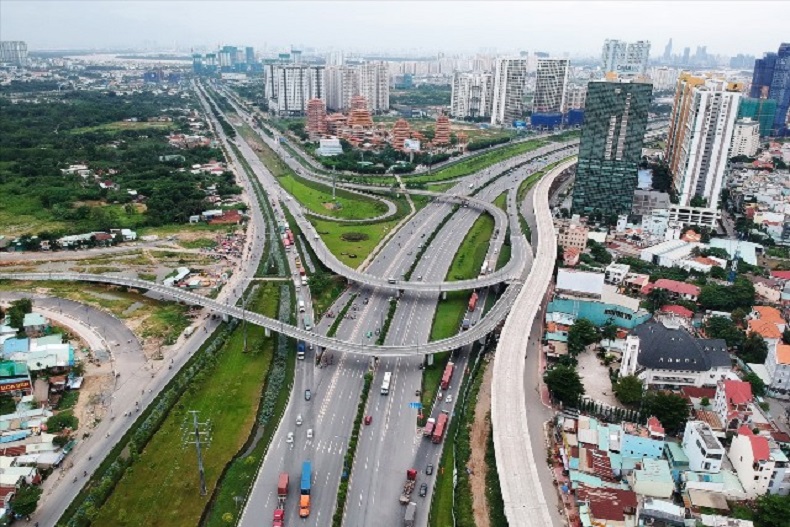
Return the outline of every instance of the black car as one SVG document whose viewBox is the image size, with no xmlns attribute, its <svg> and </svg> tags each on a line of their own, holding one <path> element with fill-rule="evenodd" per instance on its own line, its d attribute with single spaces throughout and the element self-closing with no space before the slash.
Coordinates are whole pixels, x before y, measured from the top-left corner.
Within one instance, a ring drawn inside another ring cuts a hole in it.
<svg viewBox="0 0 790 527">
<path fill-rule="evenodd" d="M 419 491 L 419 495 L 420 497 L 424 497 L 427 495 L 428 487 L 426 483 L 423 483 L 420 487 Z"/>
<path fill-rule="evenodd" d="M 311 399 L 311 391 L 310 389 L 306 389 L 304 395 L 306 401 L 310 401 Z"/>
<path fill-rule="evenodd" d="M 426 466 L 425 473 L 427 475 L 432 475 L 432 474 L 434 470 L 434 466 L 433 464 L 429 464 Z"/>
</svg>

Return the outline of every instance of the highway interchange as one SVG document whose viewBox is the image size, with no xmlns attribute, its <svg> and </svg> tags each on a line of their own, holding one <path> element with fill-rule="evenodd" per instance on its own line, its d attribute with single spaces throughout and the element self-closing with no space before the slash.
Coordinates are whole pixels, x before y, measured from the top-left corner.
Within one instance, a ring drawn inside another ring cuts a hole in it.
<svg viewBox="0 0 790 527">
<path fill-rule="evenodd" d="M 508 313 L 513 302 L 524 303 L 525 291 L 543 291 L 544 273 L 533 279 L 531 248 L 520 233 L 515 192 L 520 181 L 546 165 L 572 156 L 575 143 L 554 143 L 461 179 L 446 193 L 461 197 L 481 189 L 468 206 L 459 208 L 440 229 L 414 268 L 411 283 L 401 278 L 412 265 L 423 241 L 454 208 L 449 201 L 436 199 L 415 214 L 374 257 L 363 273 L 349 269 L 330 254 L 310 225 L 296 199 L 284 199 L 285 193 L 245 141 L 239 139 L 236 146 L 268 193 L 276 217 L 283 218 L 282 207 L 287 207 L 307 235 L 299 242 L 310 244 L 323 263 L 354 281 L 329 310 L 338 314 L 353 297 L 353 307 L 337 329 L 336 340 L 324 337 L 334 319 L 324 317 L 311 333 L 281 326 L 271 328 L 333 350 L 334 365 L 318 366 L 312 353 L 298 363 L 291 399 L 264 461 L 240 522 L 250 526 L 268 523 L 276 503 L 276 474 L 287 470 L 293 480 L 285 517 L 297 517 L 298 477 L 303 459 L 313 460 L 314 488 L 311 514 L 304 525 L 328 525 L 335 510 L 337 488 L 343 475 L 343 460 L 361 392 L 363 376 L 374 362 L 358 352 L 379 354 L 366 412 L 374 418 L 371 425 L 362 429 L 349 486 L 344 526 L 399 525 L 404 511 L 397 500 L 408 468 L 417 468 L 419 483 L 428 482 L 428 497 L 413 499 L 419 503 L 417 525 L 426 525 L 434 477 L 423 474 L 428 462 L 437 467 L 442 447 L 423 439 L 416 425 L 417 411 L 408 405 L 420 398 L 414 394 L 421 387 L 420 354 L 454 348 L 458 371 L 464 372 L 470 343 L 486 335 Z M 487 324 L 478 321 L 482 308 L 471 315 L 476 324 L 441 347 L 427 345 L 440 292 L 458 288 L 445 280 L 451 258 L 483 209 L 493 212 L 500 234 L 492 238 L 486 261 L 495 260 L 504 240 L 505 221 L 510 221 L 513 255 L 505 271 L 482 282 L 470 281 L 463 289 L 478 286 L 484 296 L 491 285 L 517 277 L 506 290 L 510 302 L 499 300 L 500 313 L 490 312 Z M 249 252 L 232 286 L 218 302 L 211 303 L 160 292 L 258 323 L 253 314 L 243 313 L 233 305 L 254 274 L 263 247 L 263 222 L 260 207 L 234 153 L 228 155 L 250 199 L 251 223 Z M 386 348 L 374 348 L 368 334 L 381 328 L 396 290 L 402 291 L 384 345 L 398 351 L 386 357 Z M 460 374 L 455 375 L 452 388 L 434 404 L 434 415 L 444 408 L 452 413 L 460 386 Z M 389 396 L 378 395 L 384 371 L 393 371 L 393 388 Z M 281 155 L 301 176 L 320 179 L 288 155 Z M 505 191 L 509 191 L 506 214 L 488 204 Z M 297 296 L 305 301 L 308 314 L 313 312 L 308 287 L 300 288 L 296 275 Z M 513 461 L 497 447 L 498 464 Z M 550 216 L 546 214 L 539 233 L 549 232 Z M 515 520 L 518 512 L 507 510 L 513 525 L 528 525 Z M 294 250 L 288 254 L 290 272 L 295 272 Z M 507 477 L 503 474 L 503 493 L 509 505 Z M 264 133 L 258 135 L 275 149 L 277 145 Z M 302 396 L 307 388 L 314 394 L 309 402 Z M 522 279 L 529 285 L 517 299 Z M 214 125 L 217 136 L 227 141 L 219 126 Z M 296 435 L 293 444 L 285 441 L 290 431 Z M 447 393 L 453 394 L 453 403 L 442 402 Z M 495 375 L 506 361 L 496 361 Z M 302 426 L 295 425 L 296 416 L 302 416 Z M 308 428 L 313 431 L 313 439 L 306 438 Z M 249 119 L 237 105 L 238 114 Z M 5 274 L 1 278 L 24 278 Z M 543 267 L 553 263 L 553 254 Z M 492 412 L 496 413 L 496 391 Z M 539 249 L 539 258 L 548 254 Z M 104 276 L 105 281 L 121 280 Z"/>
</svg>

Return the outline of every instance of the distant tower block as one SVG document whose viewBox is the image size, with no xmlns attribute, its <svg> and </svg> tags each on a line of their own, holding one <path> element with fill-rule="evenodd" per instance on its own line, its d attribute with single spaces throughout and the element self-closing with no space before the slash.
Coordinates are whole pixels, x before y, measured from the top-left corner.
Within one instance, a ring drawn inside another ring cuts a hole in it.
<svg viewBox="0 0 790 527">
<path fill-rule="evenodd" d="M 326 110 L 324 102 L 320 99 L 309 99 L 307 106 L 307 131 L 312 139 L 314 139 L 327 134 Z"/>
<path fill-rule="evenodd" d="M 450 144 L 450 126 L 449 119 L 445 114 L 440 114 L 437 118 L 433 143 L 438 146 Z"/>
</svg>

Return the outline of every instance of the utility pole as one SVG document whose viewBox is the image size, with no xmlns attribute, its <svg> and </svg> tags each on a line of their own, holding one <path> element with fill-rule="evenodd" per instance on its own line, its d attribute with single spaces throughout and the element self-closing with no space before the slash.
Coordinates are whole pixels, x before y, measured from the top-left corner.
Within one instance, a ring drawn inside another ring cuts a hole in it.
<svg viewBox="0 0 790 527">
<path fill-rule="evenodd" d="M 182 444 L 184 447 L 194 443 L 196 450 L 200 483 L 200 493 L 202 497 L 207 495 L 205 472 L 202 456 L 202 446 L 209 447 L 211 440 L 211 426 L 210 419 L 202 423 L 198 421 L 198 411 L 194 410 L 187 412 L 192 414 L 192 421 L 190 424 L 188 416 L 182 428 Z"/>
</svg>

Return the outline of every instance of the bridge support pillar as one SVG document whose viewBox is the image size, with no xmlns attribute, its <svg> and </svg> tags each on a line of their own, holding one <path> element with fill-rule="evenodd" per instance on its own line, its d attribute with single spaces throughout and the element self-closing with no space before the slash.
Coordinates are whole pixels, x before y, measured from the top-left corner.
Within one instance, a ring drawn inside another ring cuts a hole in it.
<svg viewBox="0 0 790 527">
<path fill-rule="evenodd" d="M 432 366 L 434 363 L 434 354 L 428 354 L 426 357 L 426 365 L 428 366 Z"/>
<path fill-rule="evenodd" d="M 221 315 L 223 322 L 229 322 L 230 318 L 231 317 L 227 314 L 224 313 Z"/>
<path fill-rule="evenodd" d="M 447 299 L 447 291 L 443 291 L 445 292 L 442 292 L 442 299 L 445 300 Z"/>
<path fill-rule="evenodd" d="M 270 337 L 271 335 L 271 329 L 269 328 L 264 328 L 265 336 L 266 337 Z"/>
</svg>

